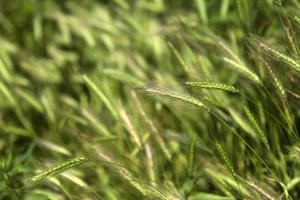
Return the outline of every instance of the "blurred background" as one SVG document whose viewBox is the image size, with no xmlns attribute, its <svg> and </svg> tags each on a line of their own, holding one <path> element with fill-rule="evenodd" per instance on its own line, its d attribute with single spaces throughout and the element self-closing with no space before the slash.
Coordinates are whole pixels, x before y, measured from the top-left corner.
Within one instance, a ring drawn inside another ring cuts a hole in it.
<svg viewBox="0 0 300 200">
<path fill-rule="evenodd" d="M 296 0 L 95 0 L 77 1 L 73 0 L 0 0 L 0 156 L 1 160 L 0 199 L 208 199 L 213 200 L 256 199 L 299 198 L 299 159 L 291 165 L 285 154 L 292 157 L 299 147 L 290 137 L 298 138 L 295 130 L 299 121 L 299 85 L 294 71 L 288 68 L 285 60 L 266 48 L 267 53 L 261 53 L 258 49 L 261 41 L 298 61 L 293 46 L 296 40 L 300 23 L 300 3 Z M 185 104 L 147 95 L 143 90 L 161 84 L 167 92 L 172 88 L 202 98 L 206 103 L 219 108 L 216 112 L 223 121 L 218 121 L 209 113 Z M 183 87 L 184 81 L 201 81 L 225 82 L 235 86 L 252 101 L 219 91 L 205 91 L 201 93 Z M 31 177 L 71 159 L 80 157 L 90 158 L 94 161 L 84 161 L 81 166 L 67 170 L 59 176 L 48 177 L 40 183 L 33 183 Z M 262 54 L 274 67 L 272 71 L 290 92 L 289 111 L 281 103 L 283 98 L 278 97 L 273 80 L 259 58 Z M 259 124 L 267 130 L 271 145 L 271 152 L 265 150 L 243 109 L 246 105 L 252 110 Z M 224 121 L 241 135 L 271 167 L 273 174 L 264 165 L 230 130 Z M 224 149 L 215 146 L 216 137 Z M 277 120 L 271 120 L 267 113 L 271 113 Z M 285 152 L 287 146 L 296 150 Z M 237 173 L 241 179 L 234 177 L 232 173 Z M 227 152 L 225 156 L 217 151 Z M 277 182 L 268 177 L 278 178 Z M 266 96 L 262 84 L 268 92 Z"/>
</svg>

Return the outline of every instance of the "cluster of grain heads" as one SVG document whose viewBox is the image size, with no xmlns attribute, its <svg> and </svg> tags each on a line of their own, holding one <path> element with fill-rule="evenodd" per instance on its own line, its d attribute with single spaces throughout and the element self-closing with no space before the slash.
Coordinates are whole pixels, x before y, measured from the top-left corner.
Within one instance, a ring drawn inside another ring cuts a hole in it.
<svg viewBox="0 0 300 200">
<path fill-rule="evenodd" d="M 267 59 L 262 57 L 260 54 L 261 51 L 265 51 L 266 50 L 261 50 L 261 46 L 258 44 L 262 44 L 267 47 L 265 44 L 256 39 L 255 41 L 254 39 L 254 46 L 258 48 L 258 52 L 256 52 L 259 61 L 267 71 L 271 79 L 280 100 L 279 102 L 275 102 L 278 108 L 286 122 L 288 127 L 288 134 L 290 134 L 294 131 L 292 130 L 294 125 L 293 118 L 292 114 L 290 110 L 287 95 L 287 89 L 285 88 L 285 84 L 282 79 L 283 78 L 280 79 L 273 69 L 273 67 Z M 271 95 L 268 90 L 267 92 L 270 96 Z M 281 54 L 278 52 L 277 52 L 277 53 Z"/>
<path fill-rule="evenodd" d="M 238 54 L 233 51 L 231 47 L 221 40 L 220 41 L 219 39 L 218 44 L 224 51 L 228 56 L 224 56 L 223 59 L 223 61 L 238 72 L 242 74 L 246 77 L 249 78 L 256 83 L 260 85 L 261 85 L 261 81 L 259 77 L 256 73 L 249 69 L 249 68 L 244 61 L 240 58 Z"/>
<path fill-rule="evenodd" d="M 269 46 L 263 42 L 262 41 L 258 41 L 258 44 L 261 49 L 265 51 L 264 52 L 268 53 L 276 59 L 282 62 L 287 64 L 290 68 L 298 72 L 300 72 L 300 64 L 296 60 L 289 56 Z"/>
<path fill-rule="evenodd" d="M 295 76 L 300 70 L 298 43 L 297 39 L 300 22 L 298 12 L 300 5 L 297 0 L 197 0 L 189 1 L 179 0 L 165 1 L 161 0 L 143 1 L 124 0 L 102 1 L 29 1 L 25 2 L 2 0 L 0 6 L 0 188 L 0 199 L 99 199 L 218 200 L 267 200 L 299 198 L 299 145 L 294 142 L 299 140 L 297 129 L 299 118 L 299 79 Z M 146 92 L 192 105 L 193 109 L 185 110 L 166 101 L 154 102 L 130 90 L 134 87 L 141 87 L 152 80 L 171 85 L 174 89 L 158 86 L 145 86 Z M 74 155 L 91 155 L 99 153 L 99 160 L 91 162 L 85 158 L 74 159 L 58 165 L 52 164 Z M 263 39 L 254 44 L 255 51 L 247 48 L 250 34 L 256 34 Z M 50 164 L 50 168 L 43 171 L 36 164 L 41 162 Z M 286 25 L 283 31 L 276 19 L 287 15 L 281 20 Z M 201 81 L 189 81 L 175 89 L 179 80 L 197 80 Z M 283 181 L 270 183 L 269 176 Z M 104 148 L 111 157 L 97 151 Z M 28 174 L 38 174 L 26 182 Z M 94 167 L 78 166 L 86 162 Z M 287 132 L 294 132 L 294 141 Z M 279 48 L 272 46 L 280 41 Z M 281 42 L 286 37 L 288 44 Z M 288 155 L 284 150 L 289 145 Z M 19 198 L 12 198 L 14 192 Z M 14 191 L 21 187 L 20 193 Z"/>
<path fill-rule="evenodd" d="M 202 108 L 204 104 L 194 97 L 178 91 L 164 88 L 155 86 L 157 87 L 146 87 L 144 91 L 159 95 L 169 97 L 183 101 Z M 188 82 L 187 85 L 192 86 L 208 89 L 217 89 L 225 91 L 233 92 L 234 93 L 238 93 L 239 91 L 230 85 L 218 83 L 204 82 Z M 251 112 L 247 109 L 245 109 L 248 118 L 257 133 L 259 137 L 267 148 L 270 149 L 268 141 L 265 134 L 256 121 L 253 116 Z M 239 186 L 233 166 L 228 156 L 222 147 L 219 142 L 216 141 L 215 145 L 217 150 L 224 161 L 227 168 L 230 172 L 237 183 L 238 187 Z M 264 161 L 245 139 L 238 133 L 230 127 L 235 135 L 245 144 L 266 167 L 270 170 L 268 166 Z M 219 117 L 217 113 L 211 112 L 214 116 L 226 125 L 229 126 L 224 120 Z M 207 110 L 207 108 L 205 105 L 204 109 Z"/>
<path fill-rule="evenodd" d="M 287 97 L 286 90 L 283 84 L 279 79 L 268 62 L 267 62 L 261 58 L 261 60 L 263 64 L 267 69 L 272 79 L 278 94 L 281 101 L 283 111 L 283 115 L 286 120 L 286 122 L 288 126 L 288 130 L 289 134 L 292 130 L 293 128 L 293 121 L 291 113 L 289 109 L 288 101 Z"/>
</svg>

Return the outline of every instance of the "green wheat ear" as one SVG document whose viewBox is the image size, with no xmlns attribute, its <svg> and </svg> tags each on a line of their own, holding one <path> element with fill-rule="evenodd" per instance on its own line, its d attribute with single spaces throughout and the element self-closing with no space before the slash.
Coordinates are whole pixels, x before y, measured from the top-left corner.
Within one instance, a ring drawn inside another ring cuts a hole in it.
<svg viewBox="0 0 300 200">
<path fill-rule="evenodd" d="M 145 87 L 145 91 L 149 93 L 158 95 L 163 96 L 169 97 L 175 99 L 180 100 L 187 103 L 191 104 L 207 111 L 209 111 L 209 109 L 203 102 L 196 98 L 186 93 L 171 89 L 159 86 L 151 86 L 149 87 Z"/>
<path fill-rule="evenodd" d="M 284 63 L 285 63 L 291 68 L 297 71 L 298 72 L 300 72 L 300 64 L 295 60 L 291 57 L 283 53 L 282 53 L 275 49 L 260 41 L 258 41 L 259 47 L 267 53 L 268 53 L 278 60 Z"/>
<path fill-rule="evenodd" d="M 278 91 L 278 92 L 283 99 L 286 99 L 286 94 L 285 89 L 283 85 L 272 69 L 272 68 L 269 64 L 269 63 L 262 59 L 261 60 L 262 62 L 266 68 L 270 75 L 275 85 L 275 86 Z"/>
<path fill-rule="evenodd" d="M 244 107 L 245 112 L 248 118 L 258 135 L 264 144 L 268 149 L 269 150 L 270 150 L 270 146 L 265 133 L 264 132 L 255 119 L 253 115 L 248 108 Z"/>
<path fill-rule="evenodd" d="M 41 182 L 51 177 L 59 174 L 71 168 L 76 167 L 80 165 L 85 162 L 89 161 L 92 159 L 84 158 L 76 158 L 61 164 L 55 167 L 49 169 L 31 178 L 29 182 L 31 184 L 36 184 Z"/>
<path fill-rule="evenodd" d="M 226 165 L 226 166 L 234 178 L 236 177 L 236 174 L 233 166 L 231 161 L 229 157 L 219 142 L 216 141 L 215 143 L 216 149 L 217 147 L 218 152 L 224 161 Z"/>
<path fill-rule="evenodd" d="M 228 155 L 223 148 L 221 144 L 217 141 L 215 141 L 215 145 L 217 149 L 218 152 L 224 161 L 227 169 L 229 170 L 236 183 L 238 187 L 239 192 L 241 193 L 241 188 L 239 182 L 237 178 L 237 175 L 233 166 L 232 162 L 229 157 Z"/>
<path fill-rule="evenodd" d="M 243 63 L 241 63 L 227 57 L 224 57 L 223 60 L 226 63 L 238 72 L 242 74 L 246 77 L 252 80 L 256 83 L 260 85 L 262 84 L 260 79 L 256 73 L 255 73 L 251 70 Z"/>
<path fill-rule="evenodd" d="M 189 86 L 194 87 L 206 89 L 214 89 L 221 90 L 234 93 L 239 93 L 239 90 L 234 87 L 234 86 L 222 83 L 214 82 L 186 82 L 185 84 Z"/>
</svg>

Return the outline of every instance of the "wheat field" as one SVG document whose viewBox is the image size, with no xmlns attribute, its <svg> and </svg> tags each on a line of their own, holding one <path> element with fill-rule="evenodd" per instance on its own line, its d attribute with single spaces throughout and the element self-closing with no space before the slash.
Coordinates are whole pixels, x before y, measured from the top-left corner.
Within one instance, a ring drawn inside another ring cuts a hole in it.
<svg viewBox="0 0 300 200">
<path fill-rule="evenodd" d="M 300 2 L 296 0 L 89 0 L 82 1 L 67 0 L 0 0 L 0 200 L 138 200 L 142 199 L 159 200 L 300 200 L 300 45 Z"/>
</svg>

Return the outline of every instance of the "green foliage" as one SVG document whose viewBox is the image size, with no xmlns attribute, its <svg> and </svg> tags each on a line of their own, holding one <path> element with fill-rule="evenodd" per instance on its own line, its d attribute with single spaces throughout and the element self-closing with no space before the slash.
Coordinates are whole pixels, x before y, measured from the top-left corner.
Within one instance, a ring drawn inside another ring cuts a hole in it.
<svg viewBox="0 0 300 200">
<path fill-rule="evenodd" d="M 299 55 L 300 5 L 298 1 L 262 0 L 137 0 L 87 0 L 83 1 L 63 0 L 1 0 L 0 5 L 0 199 L 71 199 L 130 199 L 187 200 L 290 199 L 300 199 L 300 148 L 299 133 L 300 109 Z"/>
</svg>

